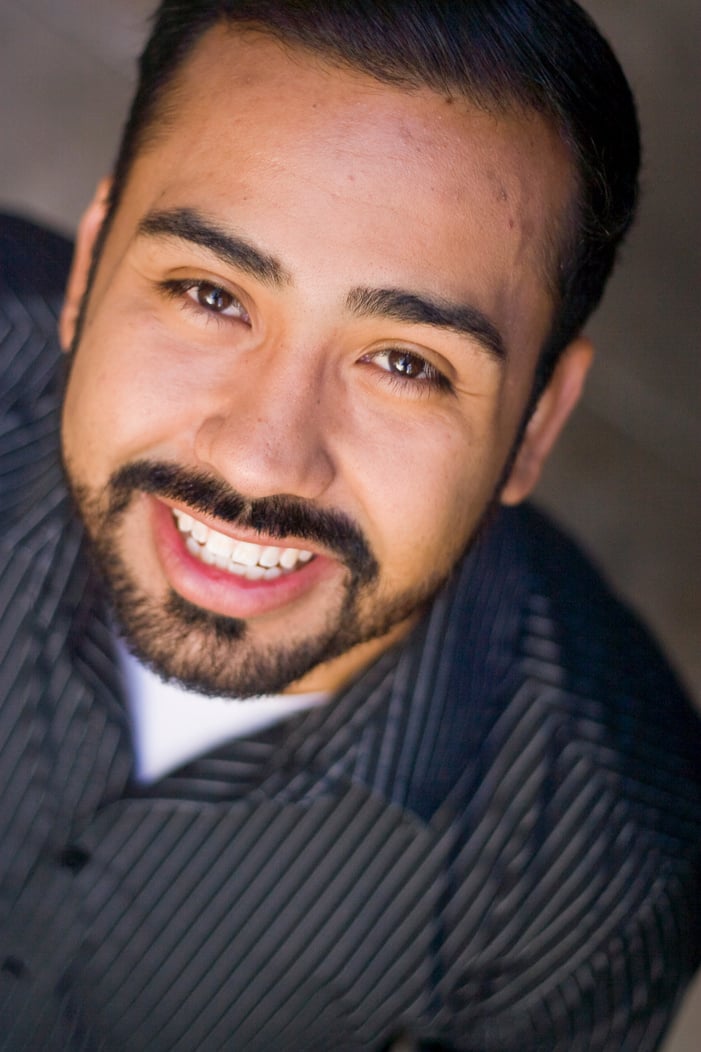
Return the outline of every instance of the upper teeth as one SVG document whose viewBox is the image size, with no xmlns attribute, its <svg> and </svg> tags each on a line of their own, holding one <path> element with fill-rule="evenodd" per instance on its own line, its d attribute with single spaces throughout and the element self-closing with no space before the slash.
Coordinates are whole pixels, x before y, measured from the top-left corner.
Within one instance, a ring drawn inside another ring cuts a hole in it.
<svg viewBox="0 0 701 1052">
<path fill-rule="evenodd" d="M 186 545 L 189 551 L 207 563 L 253 580 L 260 579 L 271 580 L 312 559 L 312 552 L 288 547 L 266 546 L 238 540 L 212 529 L 188 514 L 178 510 L 173 510 L 178 528 L 186 537 Z"/>
</svg>

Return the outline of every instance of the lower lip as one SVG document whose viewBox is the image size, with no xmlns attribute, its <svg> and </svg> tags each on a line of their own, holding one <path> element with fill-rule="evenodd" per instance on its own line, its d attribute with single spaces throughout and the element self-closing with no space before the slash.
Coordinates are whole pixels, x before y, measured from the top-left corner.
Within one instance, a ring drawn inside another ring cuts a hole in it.
<svg viewBox="0 0 701 1052">
<path fill-rule="evenodd" d="M 317 556 L 299 569 L 270 581 L 251 581 L 206 564 L 186 550 L 183 537 L 175 525 L 172 510 L 157 498 L 147 498 L 151 505 L 151 519 L 157 554 L 168 582 L 182 597 L 196 605 L 214 613 L 234 618 L 245 619 L 270 613 L 301 599 L 323 579 L 329 577 L 338 563 L 322 556 Z"/>
</svg>

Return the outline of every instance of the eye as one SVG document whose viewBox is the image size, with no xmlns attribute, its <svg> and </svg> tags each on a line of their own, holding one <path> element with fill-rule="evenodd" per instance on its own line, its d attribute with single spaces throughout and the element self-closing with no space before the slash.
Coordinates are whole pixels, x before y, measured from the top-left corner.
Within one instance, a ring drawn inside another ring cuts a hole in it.
<svg viewBox="0 0 701 1052">
<path fill-rule="evenodd" d="M 233 295 L 223 288 L 212 283 L 200 281 L 193 283 L 184 291 L 198 306 L 214 314 L 248 320 L 248 316 L 242 305 Z"/>
<path fill-rule="evenodd" d="M 158 284 L 159 288 L 170 298 L 180 301 L 183 306 L 196 312 L 203 312 L 217 319 L 228 319 L 250 323 L 250 318 L 246 310 L 238 298 L 221 286 L 213 282 L 202 280 L 186 280 L 172 279 Z"/>
<path fill-rule="evenodd" d="M 403 385 L 419 387 L 424 386 L 446 390 L 452 390 L 450 382 L 441 372 L 417 353 L 399 348 L 389 348 L 364 356 L 363 360 L 377 366 L 383 371 L 394 381 Z"/>
</svg>

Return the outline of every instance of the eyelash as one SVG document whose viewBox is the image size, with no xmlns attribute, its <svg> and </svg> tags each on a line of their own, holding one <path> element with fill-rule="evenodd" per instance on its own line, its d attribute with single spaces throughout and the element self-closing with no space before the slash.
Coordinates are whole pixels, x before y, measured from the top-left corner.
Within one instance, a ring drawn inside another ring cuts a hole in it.
<svg viewBox="0 0 701 1052">
<path fill-rule="evenodd" d="M 382 355 L 388 356 L 395 355 L 420 363 L 421 370 L 426 374 L 422 377 L 413 378 L 383 369 L 384 381 L 393 387 L 405 391 L 410 388 L 413 393 L 427 393 L 434 391 L 452 393 L 453 387 L 449 379 L 422 356 L 415 352 L 399 347 L 391 347 L 364 355 L 362 361 L 371 363 L 375 362 Z"/>
<path fill-rule="evenodd" d="M 182 308 L 210 318 L 218 324 L 236 320 L 249 324 L 248 315 L 239 299 L 222 286 L 208 280 L 196 279 L 170 279 L 157 283 L 158 290 L 169 299 L 178 300 Z M 414 378 L 377 367 L 383 374 L 383 382 L 402 392 L 410 391 L 414 394 L 427 394 L 433 391 L 445 393 L 453 393 L 453 386 L 449 379 L 422 356 L 414 352 L 398 347 L 390 347 L 366 354 L 360 360 L 366 363 L 375 363 L 380 356 L 398 355 L 419 364 L 424 377 Z M 242 313 L 239 318 L 234 318 L 197 302 L 190 294 L 193 290 L 219 293 L 231 300 L 230 306 L 238 305 Z"/>
<path fill-rule="evenodd" d="M 248 314 L 238 298 L 222 286 L 213 281 L 193 279 L 171 279 L 157 283 L 158 290 L 169 299 L 178 300 L 184 310 L 191 310 L 199 315 L 203 315 L 219 324 L 234 321 L 241 321 L 245 324 L 249 323 Z M 227 306 L 235 306 L 240 308 L 241 314 L 238 318 L 232 317 L 198 302 L 195 298 L 189 295 L 194 290 L 200 292 L 206 291 L 222 294 L 232 302 Z"/>
</svg>

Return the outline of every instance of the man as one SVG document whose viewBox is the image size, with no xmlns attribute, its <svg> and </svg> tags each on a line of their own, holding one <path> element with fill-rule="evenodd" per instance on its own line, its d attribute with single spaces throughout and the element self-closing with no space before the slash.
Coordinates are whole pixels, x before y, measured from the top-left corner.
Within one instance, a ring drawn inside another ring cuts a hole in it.
<svg viewBox="0 0 701 1052">
<path fill-rule="evenodd" d="M 592 355 L 580 329 L 600 295 L 634 208 L 639 149 L 633 103 L 615 58 L 576 4 L 523 0 L 453 3 L 164 2 L 159 8 L 113 178 L 101 185 L 81 224 L 60 327 L 69 373 L 62 405 L 61 443 L 69 500 L 58 459 L 59 370 L 42 307 L 62 274 L 62 248 L 51 236 L 8 229 L 7 303 L 28 302 L 37 318 L 28 349 L 9 337 L 3 356 L 3 668 L 3 1049 L 386 1049 L 403 1034 L 417 1047 L 463 1050 L 642 1050 L 656 1048 L 697 958 L 698 725 L 652 643 L 567 540 L 523 504 L 580 393 Z"/>
</svg>

